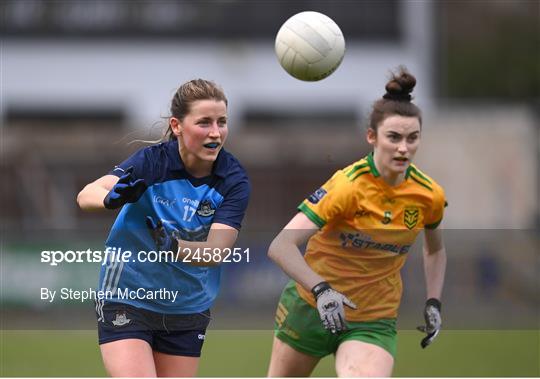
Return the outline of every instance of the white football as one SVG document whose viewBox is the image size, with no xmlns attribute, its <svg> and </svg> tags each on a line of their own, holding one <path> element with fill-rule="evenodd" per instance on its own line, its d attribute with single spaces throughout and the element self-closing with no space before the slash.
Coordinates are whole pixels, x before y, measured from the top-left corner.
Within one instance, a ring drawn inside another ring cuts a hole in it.
<svg viewBox="0 0 540 379">
<path fill-rule="evenodd" d="M 278 31 L 275 42 L 275 50 L 280 64 L 289 74 L 298 79 L 306 81 L 316 81 L 326 78 L 336 70 L 343 59 L 345 52 L 345 42 L 344 37 L 339 27 L 332 19 L 325 15 L 314 11 L 306 11 L 297 14 L 288 19 Z"/>
</svg>

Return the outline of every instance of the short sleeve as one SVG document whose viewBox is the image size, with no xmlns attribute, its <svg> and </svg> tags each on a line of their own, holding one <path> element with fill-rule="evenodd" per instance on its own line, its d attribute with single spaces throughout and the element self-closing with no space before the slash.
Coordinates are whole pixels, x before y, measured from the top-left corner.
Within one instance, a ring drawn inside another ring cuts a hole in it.
<svg viewBox="0 0 540 379">
<path fill-rule="evenodd" d="M 121 177 L 129 167 L 133 167 L 133 176 L 136 178 L 143 178 L 147 180 L 146 176 L 149 174 L 150 159 L 149 161 L 148 156 L 149 148 L 144 148 L 139 150 L 132 155 L 124 161 L 113 168 L 108 174 L 118 176 L 116 177 Z"/>
<path fill-rule="evenodd" d="M 439 226 L 442 221 L 444 214 L 444 208 L 448 205 L 446 201 L 444 190 L 438 185 L 434 186 L 433 200 L 431 209 L 428 215 L 425 220 L 425 228 L 430 229 L 435 229 Z"/>
<path fill-rule="evenodd" d="M 354 196 L 352 183 L 342 171 L 338 171 L 321 187 L 317 190 L 299 205 L 298 210 L 302 212 L 315 224 L 320 228 L 324 227 L 328 223 L 337 218 L 342 217 L 347 217 L 349 213 L 353 210 L 352 203 Z"/>
<path fill-rule="evenodd" d="M 248 204 L 250 195 L 250 184 L 247 176 L 245 176 L 241 179 L 229 189 L 225 195 L 223 201 L 216 211 L 215 215 L 212 222 L 224 224 L 232 227 L 240 231 L 242 221 L 244 217 Z"/>
</svg>

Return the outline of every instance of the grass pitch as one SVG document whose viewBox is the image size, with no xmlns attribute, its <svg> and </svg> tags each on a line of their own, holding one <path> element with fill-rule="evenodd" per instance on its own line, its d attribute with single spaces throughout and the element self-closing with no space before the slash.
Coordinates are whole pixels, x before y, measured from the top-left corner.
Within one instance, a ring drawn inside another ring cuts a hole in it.
<svg viewBox="0 0 540 379">
<path fill-rule="evenodd" d="M 521 331 L 443 331 L 432 345 L 423 351 L 419 345 L 421 334 L 415 331 L 400 331 L 398 335 L 398 352 L 393 376 L 464 377 L 536 377 L 540 376 L 540 330 L 526 330 Z M 106 376 L 101 360 L 95 331 L 2 331 L 0 335 L 0 375 L 12 377 L 53 376 L 57 377 Z M 256 377 L 265 376 L 268 364 L 273 335 L 272 331 L 229 331 L 209 330 L 203 350 L 199 373 L 203 377 Z M 320 362 L 312 376 L 335 376 L 334 358 L 330 356 Z"/>
</svg>

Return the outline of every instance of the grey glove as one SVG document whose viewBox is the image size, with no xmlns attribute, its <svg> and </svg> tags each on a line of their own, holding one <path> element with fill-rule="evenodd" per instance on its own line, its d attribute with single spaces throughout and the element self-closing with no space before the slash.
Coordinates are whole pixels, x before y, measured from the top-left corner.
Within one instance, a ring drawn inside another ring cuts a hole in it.
<svg viewBox="0 0 540 379">
<path fill-rule="evenodd" d="M 324 328 L 331 331 L 334 334 L 347 329 L 345 317 L 344 304 L 353 309 L 356 309 L 356 305 L 348 298 L 339 292 L 334 290 L 327 282 L 321 282 L 312 288 L 311 292 L 313 293 L 317 303 L 317 308 Z"/>
<path fill-rule="evenodd" d="M 441 328 L 442 323 L 441 316 L 441 302 L 437 299 L 431 298 L 426 301 L 424 312 L 425 325 L 417 327 L 418 330 L 428 335 L 422 339 L 421 343 L 421 347 L 425 348 L 430 345 L 437 336 Z"/>
</svg>

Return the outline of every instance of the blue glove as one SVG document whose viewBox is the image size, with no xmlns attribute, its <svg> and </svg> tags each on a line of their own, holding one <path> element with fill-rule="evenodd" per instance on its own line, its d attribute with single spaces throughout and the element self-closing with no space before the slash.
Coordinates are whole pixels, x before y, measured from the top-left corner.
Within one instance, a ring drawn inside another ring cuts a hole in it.
<svg viewBox="0 0 540 379">
<path fill-rule="evenodd" d="M 115 209 L 120 207 L 127 203 L 133 203 L 137 201 L 145 191 L 148 188 L 143 178 L 135 180 L 132 174 L 133 170 L 133 167 L 129 167 L 125 172 L 123 176 L 120 177 L 118 181 L 104 199 L 104 206 L 108 209 Z"/>
<path fill-rule="evenodd" d="M 153 239 L 159 251 L 171 251 L 175 253 L 178 251 L 178 243 L 177 239 L 174 234 L 169 234 L 163 225 L 160 219 L 156 222 L 154 220 L 151 216 L 146 216 L 146 224 Z"/>
<path fill-rule="evenodd" d="M 428 334 L 421 340 L 421 347 L 425 348 L 430 345 L 435 338 L 436 338 L 440 331 L 442 323 L 441 318 L 441 302 L 437 299 L 431 298 L 426 301 L 425 309 L 424 312 L 425 326 L 420 326 L 416 328 L 422 332 Z"/>
</svg>

